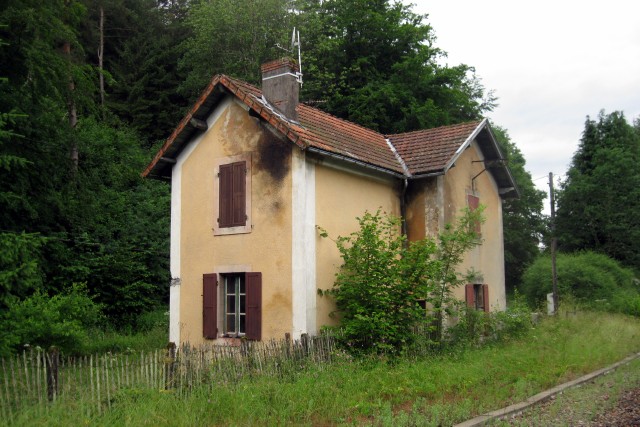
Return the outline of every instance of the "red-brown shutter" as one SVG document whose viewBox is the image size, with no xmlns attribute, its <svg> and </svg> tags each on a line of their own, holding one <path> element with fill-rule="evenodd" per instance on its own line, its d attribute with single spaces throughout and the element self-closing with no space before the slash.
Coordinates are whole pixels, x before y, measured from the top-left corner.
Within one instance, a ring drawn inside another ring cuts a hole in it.
<svg viewBox="0 0 640 427">
<path fill-rule="evenodd" d="M 246 188 L 246 162 L 243 161 L 232 164 L 233 175 L 232 212 L 232 226 L 244 226 L 246 222 L 246 210 L 245 208 L 246 196 L 245 192 Z"/>
<path fill-rule="evenodd" d="M 479 207 L 479 198 L 473 195 L 468 195 L 467 198 L 469 210 L 473 212 L 475 210 Z M 475 224 L 475 232 L 479 234 L 481 231 L 481 224 L 478 220 Z"/>
<path fill-rule="evenodd" d="M 489 312 L 490 310 L 489 297 L 489 288 L 487 284 L 483 284 L 482 287 L 484 306 L 484 310 L 485 312 Z"/>
<path fill-rule="evenodd" d="M 219 172 L 219 214 L 218 223 L 219 227 L 227 227 L 244 226 L 246 223 L 246 161 L 220 165 Z"/>
<path fill-rule="evenodd" d="M 219 172 L 219 212 L 218 223 L 219 227 L 230 227 L 233 221 L 233 164 L 226 164 L 224 165 L 220 165 Z"/>
<path fill-rule="evenodd" d="M 466 285 L 465 286 L 465 298 L 467 306 L 471 308 L 475 308 L 475 300 L 474 285 L 472 284 L 468 284 Z"/>
<path fill-rule="evenodd" d="M 253 340 L 261 340 L 261 327 L 262 283 L 262 277 L 260 272 L 252 272 L 250 273 L 245 273 L 246 295 L 246 319 L 245 338 Z"/>
<path fill-rule="evenodd" d="M 209 339 L 217 339 L 217 274 L 213 273 L 211 274 L 203 274 L 203 337 Z"/>
</svg>

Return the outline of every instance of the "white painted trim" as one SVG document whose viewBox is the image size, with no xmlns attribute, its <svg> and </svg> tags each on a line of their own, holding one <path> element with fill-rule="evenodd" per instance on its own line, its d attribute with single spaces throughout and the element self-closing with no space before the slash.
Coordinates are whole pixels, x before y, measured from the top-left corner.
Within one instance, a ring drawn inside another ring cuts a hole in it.
<svg viewBox="0 0 640 427">
<path fill-rule="evenodd" d="M 306 303 L 307 332 L 311 335 L 317 334 L 317 305 L 316 262 L 316 217 L 315 164 L 306 162 L 304 187 L 306 191 L 305 216 L 305 221 L 304 225 L 305 231 L 305 258 L 304 263 L 306 267 L 305 272 L 306 283 L 305 284 L 307 304 Z"/>
<path fill-rule="evenodd" d="M 300 150 L 293 150 L 292 161 L 292 338 L 298 340 L 303 333 L 314 335 L 317 331 L 316 318 L 316 256 L 315 233 L 315 165 L 307 161 L 305 152 Z"/>
<path fill-rule="evenodd" d="M 176 162 L 172 168 L 171 183 L 171 215 L 170 238 L 170 271 L 172 279 L 178 279 L 175 285 L 171 286 L 170 291 L 170 300 L 169 307 L 170 311 L 169 326 L 169 341 L 174 343 L 180 346 L 180 322 L 181 286 L 180 282 L 181 276 L 181 233 L 182 217 L 181 213 L 182 168 L 185 162 L 190 156 L 208 131 L 200 134 L 188 144 L 176 158 Z M 220 117 L 222 113 L 231 104 L 231 98 L 225 97 L 213 113 L 207 119 L 209 131 L 213 125 Z"/>
<path fill-rule="evenodd" d="M 449 170 L 458 159 L 462 153 L 475 139 L 480 132 L 486 125 L 487 125 L 488 121 L 485 117 L 480 123 L 474 130 L 467 138 L 463 144 L 458 148 L 452 158 L 447 164 L 444 169 L 445 173 Z"/>
</svg>

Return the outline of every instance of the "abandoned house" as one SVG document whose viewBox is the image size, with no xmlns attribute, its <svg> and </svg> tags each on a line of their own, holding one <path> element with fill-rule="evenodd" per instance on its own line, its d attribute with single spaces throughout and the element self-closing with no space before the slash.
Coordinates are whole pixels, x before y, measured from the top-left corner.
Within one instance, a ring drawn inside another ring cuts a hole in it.
<svg viewBox="0 0 640 427">
<path fill-rule="evenodd" d="M 329 298 L 318 296 L 317 290 L 331 288 L 342 261 L 334 242 L 320 237 L 315 225 L 323 227 L 331 236 L 348 235 L 357 229 L 357 216 L 378 210 L 404 217 L 408 239 L 413 240 L 435 235 L 465 207 L 485 206 L 486 222 L 481 225 L 483 243 L 466 254 L 461 272 L 472 268 L 479 273 L 477 282 L 455 290 L 456 296 L 482 311 L 505 309 L 502 199 L 517 196 L 517 189 L 486 119 L 472 122 L 388 136 L 338 118 L 298 101 L 297 65 L 292 59 L 280 59 L 262 65 L 262 89 L 224 75 L 216 75 L 144 171 L 144 176 L 171 181 L 170 314 L 170 340 L 177 344 L 233 341 L 240 337 L 258 340 L 315 334 L 321 326 L 335 322 L 329 315 L 334 308 Z"/>
</svg>

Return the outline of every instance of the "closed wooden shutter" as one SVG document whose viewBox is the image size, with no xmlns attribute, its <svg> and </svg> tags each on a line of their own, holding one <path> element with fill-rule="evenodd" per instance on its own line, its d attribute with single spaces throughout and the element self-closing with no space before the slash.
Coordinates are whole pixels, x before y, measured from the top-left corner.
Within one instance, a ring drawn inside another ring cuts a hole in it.
<svg viewBox="0 0 640 427">
<path fill-rule="evenodd" d="M 484 306 L 484 310 L 485 312 L 489 312 L 490 310 L 489 297 L 489 289 L 487 284 L 483 284 L 482 287 Z"/>
<path fill-rule="evenodd" d="M 246 203 L 245 195 L 246 183 L 246 166 L 245 162 L 238 162 L 231 165 L 233 172 L 232 215 L 232 226 L 244 226 L 246 221 L 246 211 L 245 207 Z"/>
<path fill-rule="evenodd" d="M 213 273 L 211 274 L 203 274 L 203 337 L 209 339 L 217 339 L 217 274 Z"/>
<path fill-rule="evenodd" d="M 250 273 L 246 273 L 245 279 L 246 287 L 246 323 L 245 338 L 253 340 L 261 340 L 261 316 L 262 294 L 261 290 L 262 284 L 262 280 L 261 273 L 252 272 Z"/>
<path fill-rule="evenodd" d="M 219 214 L 218 223 L 219 227 L 227 227 L 244 226 L 246 223 L 246 161 L 220 165 L 219 172 Z"/>
<path fill-rule="evenodd" d="M 219 217 L 218 219 L 219 227 L 230 227 L 232 223 L 233 211 L 233 169 L 232 164 L 227 164 L 225 165 L 221 165 L 219 171 Z"/>
<path fill-rule="evenodd" d="M 472 284 L 468 284 L 466 285 L 465 286 L 465 298 L 467 306 L 471 308 L 475 308 L 475 300 L 474 285 Z"/>
</svg>

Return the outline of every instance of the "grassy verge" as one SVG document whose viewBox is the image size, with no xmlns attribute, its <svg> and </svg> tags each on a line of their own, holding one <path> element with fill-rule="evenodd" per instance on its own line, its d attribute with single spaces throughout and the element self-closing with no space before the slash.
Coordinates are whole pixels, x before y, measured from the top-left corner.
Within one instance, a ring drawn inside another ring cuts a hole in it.
<svg viewBox="0 0 640 427">
<path fill-rule="evenodd" d="M 178 397 L 170 392 L 151 390 L 124 390 L 111 398 L 111 409 L 90 417 L 78 410 L 79 403 L 61 401 L 44 414 L 23 413 L 18 424 L 74 425 L 78 424 L 123 425 L 256 425 L 290 424 L 301 425 L 451 425 L 487 411 L 520 401 L 533 394 L 619 360 L 631 353 L 640 350 L 640 319 L 618 315 L 587 313 L 577 314 L 544 321 L 521 340 L 473 349 L 452 348 L 446 353 L 417 360 L 399 360 L 394 363 L 378 360 L 355 362 L 348 359 L 328 366 L 317 367 L 282 378 L 263 377 L 249 378 L 236 384 L 197 389 L 189 397 Z"/>
</svg>

